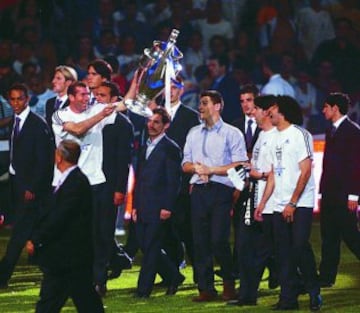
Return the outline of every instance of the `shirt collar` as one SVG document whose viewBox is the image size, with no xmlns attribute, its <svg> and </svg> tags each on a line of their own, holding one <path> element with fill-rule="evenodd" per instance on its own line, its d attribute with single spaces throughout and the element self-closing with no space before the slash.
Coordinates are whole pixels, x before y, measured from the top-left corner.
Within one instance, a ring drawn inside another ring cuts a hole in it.
<svg viewBox="0 0 360 313">
<path fill-rule="evenodd" d="M 224 123 L 222 119 L 220 118 L 212 127 L 208 128 L 205 123 L 203 123 L 202 128 L 203 131 L 207 130 L 208 131 L 213 131 L 211 130 L 218 132 Z"/>
<path fill-rule="evenodd" d="M 171 116 L 172 120 L 176 114 L 176 113 L 179 108 L 181 104 L 180 100 L 178 103 L 170 108 L 170 112 L 169 112 Z"/>
<path fill-rule="evenodd" d="M 78 165 L 74 165 L 68 168 L 63 172 L 62 172 L 60 177 L 59 178 L 57 186 L 58 189 L 60 185 L 61 186 L 68 176 L 77 166 Z"/>
<path fill-rule="evenodd" d="M 150 138 L 148 138 L 147 143 L 148 147 L 149 145 L 156 146 L 159 141 L 165 136 L 165 133 L 164 133 L 160 135 L 153 140 L 151 142 Z"/>
<path fill-rule="evenodd" d="M 343 116 L 337 120 L 337 121 L 333 123 L 333 126 L 337 129 L 344 120 L 347 119 L 347 115 L 345 115 Z"/>
<path fill-rule="evenodd" d="M 30 112 L 30 108 L 29 106 L 25 106 L 27 107 L 18 115 L 15 114 L 15 117 L 19 117 L 23 123 L 24 120 L 25 121 Z"/>
</svg>

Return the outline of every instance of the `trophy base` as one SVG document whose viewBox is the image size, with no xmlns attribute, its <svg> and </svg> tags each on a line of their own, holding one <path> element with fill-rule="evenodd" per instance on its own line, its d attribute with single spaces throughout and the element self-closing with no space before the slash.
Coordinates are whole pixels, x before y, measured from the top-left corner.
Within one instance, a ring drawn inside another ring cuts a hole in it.
<svg viewBox="0 0 360 313">
<path fill-rule="evenodd" d="M 152 116 L 153 114 L 151 110 L 150 109 L 139 102 L 135 100 L 126 100 L 125 102 L 125 106 L 132 112 L 139 115 L 147 118 Z"/>
</svg>

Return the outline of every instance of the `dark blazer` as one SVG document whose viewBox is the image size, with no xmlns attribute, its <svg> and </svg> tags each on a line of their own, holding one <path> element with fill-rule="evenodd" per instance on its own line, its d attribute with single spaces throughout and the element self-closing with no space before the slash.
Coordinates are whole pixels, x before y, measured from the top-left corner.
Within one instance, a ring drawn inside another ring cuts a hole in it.
<svg viewBox="0 0 360 313">
<path fill-rule="evenodd" d="M 217 86 L 212 85 L 211 89 L 214 89 L 220 92 L 223 98 L 224 102 L 224 107 L 221 116 L 224 121 L 229 123 L 233 120 L 243 115 L 239 102 L 239 97 L 240 91 L 238 83 L 235 80 L 230 74 L 226 74 L 224 78 L 220 82 Z"/>
<path fill-rule="evenodd" d="M 47 192 L 51 187 L 51 183 L 53 174 L 54 158 L 54 143 L 48 126 L 44 120 L 34 113 L 30 112 L 24 123 L 22 128 L 18 136 L 12 140 L 10 140 L 10 151 L 12 151 L 11 162 L 16 172 L 17 181 L 20 182 L 20 188 L 23 190 L 28 190 L 32 192 L 37 196 L 43 192 Z"/>
<path fill-rule="evenodd" d="M 52 131 L 52 116 L 55 110 L 54 111 L 55 102 L 57 97 L 54 97 L 47 100 L 45 106 L 45 118 L 47 123 Z M 68 98 L 62 106 L 62 108 L 63 108 L 69 105 L 69 100 Z"/>
<path fill-rule="evenodd" d="M 102 167 L 106 180 L 107 187 L 113 192 L 120 192 L 125 194 L 127 189 L 127 184 L 129 171 L 129 167 L 131 163 L 132 153 L 134 138 L 134 129 L 132 123 L 125 115 L 118 113 L 114 123 L 105 126 L 103 130 L 103 163 Z"/>
<path fill-rule="evenodd" d="M 174 142 L 165 135 L 159 142 L 154 149 L 147 160 L 145 158 L 146 147 L 143 147 L 139 157 L 136 175 L 136 181 L 134 195 L 134 208 L 138 210 L 138 218 L 145 222 L 156 222 L 160 221 L 160 210 L 163 209 L 173 211 L 180 187 L 181 179 L 181 155 L 180 150 L 176 143 Z"/>
<path fill-rule="evenodd" d="M 322 200 L 330 204 L 338 203 L 343 205 L 347 203 L 348 196 L 349 194 L 360 195 L 360 164 L 359 160 L 360 152 L 360 130 L 359 125 L 351 121 L 347 117 L 340 125 L 332 138 L 330 134 L 330 130 L 327 131 L 326 136 L 326 144 L 324 153 L 322 174 L 320 184 L 320 192 L 322 195 Z"/>
<path fill-rule="evenodd" d="M 92 194 L 90 185 L 87 178 L 77 166 L 68 176 L 56 193 L 51 195 L 47 207 L 47 213 L 42 219 L 32 235 L 32 240 L 35 247 L 35 252 L 40 266 L 55 273 L 64 272 L 79 267 L 92 264 L 93 258 L 92 219 Z"/>
<path fill-rule="evenodd" d="M 246 134 L 245 133 L 245 116 L 243 116 L 233 121 L 231 124 L 237 128 L 243 133 L 245 139 Z M 247 146 L 247 151 L 248 155 L 250 153 L 251 155 L 254 146 L 258 138 L 259 134 L 261 130 L 259 127 L 256 127 L 255 132 L 253 135 L 252 141 L 250 146 L 248 148 Z"/>
<path fill-rule="evenodd" d="M 169 127 L 166 132 L 167 136 L 176 142 L 181 149 L 183 149 L 185 145 L 187 135 L 190 129 L 200 123 L 198 113 L 193 109 L 181 104 L 176 112 L 175 116 L 171 122 Z"/>
</svg>

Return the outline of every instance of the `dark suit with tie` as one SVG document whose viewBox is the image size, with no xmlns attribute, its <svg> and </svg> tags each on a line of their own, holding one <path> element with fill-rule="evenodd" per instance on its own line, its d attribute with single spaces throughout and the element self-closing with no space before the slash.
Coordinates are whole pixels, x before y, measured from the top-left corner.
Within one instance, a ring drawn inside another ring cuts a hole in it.
<svg viewBox="0 0 360 313">
<path fill-rule="evenodd" d="M 97 313 L 104 312 L 101 300 L 92 285 L 93 244 L 92 235 L 92 212 L 91 208 L 92 202 L 92 192 L 88 179 L 77 166 L 69 174 L 56 192 L 51 196 L 48 203 L 48 210 L 39 223 L 32 237 L 38 262 L 44 274 L 40 294 L 40 299 L 37 304 L 36 313 L 59 312 L 67 299 L 71 297 L 78 311 L 85 313 L 93 312 Z"/>
<path fill-rule="evenodd" d="M 330 284 L 335 283 L 340 256 L 340 244 L 342 239 L 358 259 L 360 259 L 360 233 L 357 227 L 357 223 L 356 212 L 349 211 L 347 204 L 349 195 L 360 196 L 360 164 L 359 160 L 360 152 L 360 129 L 358 125 L 346 118 L 339 126 L 332 136 L 329 130 L 326 135 L 326 144 L 324 153 L 322 174 L 320 184 L 320 192 L 322 196 L 320 216 L 322 245 L 322 256 L 319 270 L 321 283 Z"/>
<path fill-rule="evenodd" d="M 94 271 L 95 283 L 104 284 L 107 279 L 107 267 L 112 255 L 116 249 L 116 244 L 114 236 L 117 208 L 114 204 L 114 192 L 120 192 L 125 195 L 127 190 L 129 167 L 131 163 L 133 142 L 134 138 L 133 125 L 125 115 L 118 113 L 114 123 L 105 126 L 103 130 L 103 162 L 102 167 L 106 180 L 103 191 L 104 193 L 102 209 L 97 211 L 98 216 L 93 219 L 96 221 L 95 230 L 96 234 L 95 239 L 95 254 Z"/>
<path fill-rule="evenodd" d="M 11 276 L 18 259 L 26 242 L 29 238 L 33 230 L 34 224 L 38 217 L 43 200 L 50 191 L 53 172 L 54 156 L 54 149 L 53 140 L 48 126 L 42 118 L 30 111 L 21 129 L 20 133 L 16 136 L 13 129 L 11 133 L 10 147 L 11 155 L 10 159 L 12 166 L 15 171 L 15 175 L 10 175 L 11 195 L 11 202 L 15 216 L 15 222 L 5 255 L 0 263 L 0 283 L 6 284 L 8 280 Z M 25 191 L 31 191 L 35 196 L 34 200 L 24 202 Z"/>
<path fill-rule="evenodd" d="M 50 129 L 52 133 L 52 116 L 53 114 L 56 110 L 55 105 L 56 107 L 56 101 L 57 97 L 54 97 L 47 100 L 45 106 L 45 117 L 46 121 L 50 128 Z M 64 104 L 60 104 L 62 105 L 58 108 L 56 109 L 68 107 L 67 106 L 69 105 L 69 99 L 67 99 Z"/>
<path fill-rule="evenodd" d="M 173 212 L 180 187 L 181 173 L 181 153 L 179 147 L 165 135 L 157 144 L 147 159 L 145 157 L 146 147 L 143 147 L 138 162 L 135 190 L 134 193 L 134 207 L 137 211 L 136 233 L 143 256 L 139 278 L 137 291 L 139 295 L 149 296 L 152 289 L 156 274 L 160 270 L 167 273 L 166 277 L 171 277 L 170 282 L 171 285 L 177 285 L 180 274 L 178 270 L 178 265 L 173 263 L 166 254 L 162 254 L 161 251 L 164 234 L 164 224 L 169 221 L 160 220 L 160 211 L 163 209 Z"/>
</svg>

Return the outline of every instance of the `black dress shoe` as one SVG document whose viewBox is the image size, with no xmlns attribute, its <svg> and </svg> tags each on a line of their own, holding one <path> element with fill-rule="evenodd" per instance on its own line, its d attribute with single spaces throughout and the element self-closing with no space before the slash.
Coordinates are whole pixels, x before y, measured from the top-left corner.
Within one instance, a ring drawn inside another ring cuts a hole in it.
<svg viewBox="0 0 360 313">
<path fill-rule="evenodd" d="M 320 281 L 319 284 L 321 288 L 331 288 L 334 284 L 335 283 L 324 281 Z"/>
<path fill-rule="evenodd" d="M 146 299 L 150 297 L 150 295 L 148 294 L 139 292 L 135 292 L 133 296 L 134 298 L 141 299 Z"/>
<path fill-rule="evenodd" d="M 179 274 L 179 275 L 173 284 L 168 286 L 166 293 L 166 295 L 175 295 L 178 290 L 178 287 L 184 282 L 185 278 L 186 277 L 181 274 Z"/>
<path fill-rule="evenodd" d="M 279 302 L 272 306 L 272 310 L 275 311 L 287 311 L 298 310 L 299 308 L 299 306 L 297 302 L 295 303 L 288 303 L 290 304 L 284 303 Z"/>
<path fill-rule="evenodd" d="M 257 302 L 253 300 L 235 299 L 237 300 L 231 300 L 227 302 L 227 305 L 234 306 L 253 306 L 257 305 Z"/>
<path fill-rule="evenodd" d="M 107 291 L 106 284 L 96 284 L 95 286 L 95 290 L 99 296 L 103 298 L 104 297 L 105 297 Z"/>
<path fill-rule="evenodd" d="M 321 309 L 322 303 L 323 303 L 322 298 L 320 294 L 316 294 L 318 295 L 310 296 L 310 300 L 309 307 L 311 311 L 319 311 Z"/>
</svg>

